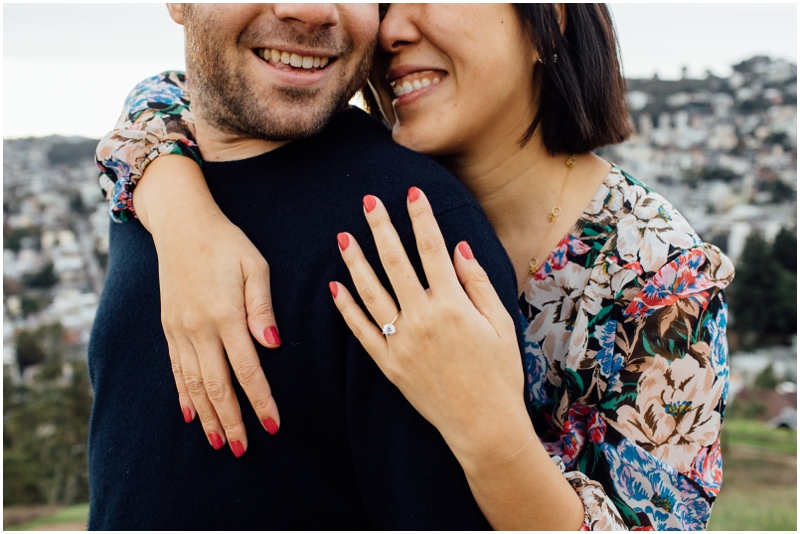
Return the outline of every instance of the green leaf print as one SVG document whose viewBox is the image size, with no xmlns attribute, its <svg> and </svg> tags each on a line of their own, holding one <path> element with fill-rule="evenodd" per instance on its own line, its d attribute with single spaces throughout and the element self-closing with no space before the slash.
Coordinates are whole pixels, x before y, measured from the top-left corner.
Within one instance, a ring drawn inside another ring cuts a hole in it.
<svg viewBox="0 0 800 534">
<path fill-rule="evenodd" d="M 613 493 L 609 493 L 609 496 L 622 516 L 625 523 L 629 526 L 643 526 L 635 511 L 623 501 L 620 497 Z"/>
<path fill-rule="evenodd" d="M 564 380 L 568 391 L 576 391 L 582 393 L 584 392 L 584 385 L 583 381 L 581 377 L 578 373 L 571 369 L 567 369 L 564 374 Z"/>
</svg>

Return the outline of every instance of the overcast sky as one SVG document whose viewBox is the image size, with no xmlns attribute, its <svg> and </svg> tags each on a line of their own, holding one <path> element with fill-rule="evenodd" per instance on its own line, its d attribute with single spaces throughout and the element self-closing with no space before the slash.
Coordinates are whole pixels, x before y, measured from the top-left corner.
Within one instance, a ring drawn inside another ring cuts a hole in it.
<svg viewBox="0 0 800 534">
<path fill-rule="evenodd" d="M 3 137 L 54 134 L 100 136 L 113 126 L 127 92 L 140 80 L 163 70 L 183 68 L 183 29 L 171 21 L 163 4 L 3 4 Z M 678 78 L 683 65 L 689 67 L 689 76 L 702 77 L 708 68 L 718 75 L 729 75 L 731 65 L 759 53 L 797 61 L 797 4 L 718 4 L 610 4 L 621 44 L 625 74 L 629 77 L 651 77 L 655 71 L 662 78 Z"/>
</svg>

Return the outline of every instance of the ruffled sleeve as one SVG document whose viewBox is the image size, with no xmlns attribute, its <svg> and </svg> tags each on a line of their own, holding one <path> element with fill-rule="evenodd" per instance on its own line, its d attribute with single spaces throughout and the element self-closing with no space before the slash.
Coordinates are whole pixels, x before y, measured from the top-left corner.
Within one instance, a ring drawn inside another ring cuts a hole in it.
<svg viewBox="0 0 800 534">
<path fill-rule="evenodd" d="M 110 213 L 113 220 L 123 222 L 135 217 L 133 205 L 133 192 L 147 165 L 157 157 L 164 154 L 178 154 L 190 157 L 200 165 L 201 161 L 194 138 L 194 121 L 190 108 L 190 99 L 187 91 L 185 74 L 177 71 L 168 71 L 143 80 L 127 96 L 122 113 L 114 129 L 104 136 L 99 143 L 95 155 L 96 163 L 101 171 L 99 182 L 110 204 Z"/>
</svg>

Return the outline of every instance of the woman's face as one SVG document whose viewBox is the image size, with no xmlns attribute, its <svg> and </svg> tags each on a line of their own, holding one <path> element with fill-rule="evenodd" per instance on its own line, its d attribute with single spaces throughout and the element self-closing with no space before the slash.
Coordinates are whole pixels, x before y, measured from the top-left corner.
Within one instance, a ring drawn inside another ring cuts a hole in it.
<svg viewBox="0 0 800 534">
<path fill-rule="evenodd" d="M 513 7 L 509 4 L 391 4 L 381 24 L 379 40 L 380 47 L 370 79 L 385 115 L 392 124 L 395 141 L 414 150 L 434 156 L 463 155 L 490 140 L 505 139 L 515 143 L 527 129 L 535 114 L 533 70 L 538 57 Z"/>
</svg>

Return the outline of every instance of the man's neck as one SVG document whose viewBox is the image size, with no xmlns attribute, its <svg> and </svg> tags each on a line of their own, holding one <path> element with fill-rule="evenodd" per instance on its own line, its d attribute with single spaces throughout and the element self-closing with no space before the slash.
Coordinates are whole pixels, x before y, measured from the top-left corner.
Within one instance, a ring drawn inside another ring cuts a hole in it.
<svg viewBox="0 0 800 534">
<path fill-rule="evenodd" d="M 267 141 L 259 139 L 245 137 L 241 135 L 222 131 L 210 125 L 202 117 L 196 116 L 196 137 L 203 161 L 234 161 L 254 157 L 276 149 L 288 143 L 290 141 Z"/>
</svg>

